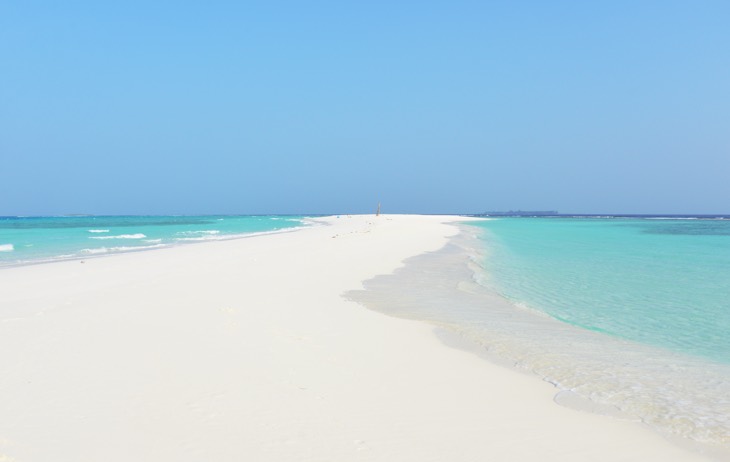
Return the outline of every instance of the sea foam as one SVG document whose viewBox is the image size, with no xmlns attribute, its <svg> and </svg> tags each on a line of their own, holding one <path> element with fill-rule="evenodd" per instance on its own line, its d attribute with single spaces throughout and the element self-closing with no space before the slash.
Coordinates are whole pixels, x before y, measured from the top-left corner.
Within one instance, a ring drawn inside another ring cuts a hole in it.
<svg viewBox="0 0 730 462">
<path fill-rule="evenodd" d="M 184 231 L 176 233 L 176 234 L 184 237 L 175 238 L 175 241 L 197 241 L 218 240 L 225 239 L 221 236 L 217 236 L 221 233 L 219 230 L 201 230 L 197 231 Z"/>
<path fill-rule="evenodd" d="M 14 247 L 13 244 L 0 244 L 0 252 L 9 252 L 14 251 Z"/>
<path fill-rule="evenodd" d="M 102 240 L 111 239 L 142 239 L 147 237 L 146 235 L 141 233 L 136 233 L 138 234 L 128 234 L 108 236 L 98 236 L 90 237 L 90 239 L 98 239 Z"/>
<path fill-rule="evenodd" d="M 220 233 L 220 231 L 218 230 L 201 230 L 199 231 L 185 231 L 179 232 L 176 234 L 181 235 L 191 236 L 198 235 L 215 235 Z"/>
<path fill-rule="evenodd" d="M 79 252 L 86 254 L 92 254 L 90 255 L 100 254 L 135 251 L 146 250 L 157 248 L 164 247 L 164 244 L 156 244 L 158 245 L 142 246 L 129 246 L 109 247 L 91 248 L 83 249 Z"/>
</svg>

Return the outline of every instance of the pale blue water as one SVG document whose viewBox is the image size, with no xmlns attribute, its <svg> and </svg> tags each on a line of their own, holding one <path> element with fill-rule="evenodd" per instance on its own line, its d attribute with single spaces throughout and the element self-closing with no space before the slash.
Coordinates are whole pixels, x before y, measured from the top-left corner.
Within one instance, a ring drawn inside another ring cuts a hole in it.
<svg viewBox="0 0 730 462">
<path fill-rule="evenodd" d="M 475 288 L 473 298 L 461 306 L 448 306 L 435 318 L 453 323 L 458 331 L 496 355 L 557 385 L 559 402 L 611 413 L 616 410 L 632 419 L 638 419 L 666 435 L 704 444 L 701 450 L 718 451 L 717 460 L 730 460 L 730 273 L 730 220 L 621 218 L 498 218 L 465 227 L 476 231 L 466 246 L 475 265 L 473 279 L 490 294 L 499 293 L 508 303 L 498 303 Z"/>
<path fill-rule="evenodd" d="M 716 460 L 730 460 L 730 257 L 730 220 L 698 220 L 615 218 L 560 218 L 493 218 L 487 221 L 463 223 L 462 232 L 440 251 L 415 257 L 391 275 L 383 275 L 364 282 L 365 290 L 351 292 L 348 296 L 374 309 L 397 316 L 430 321 L 457 333 L 459 340 L 491 358 L 530 373 L 556 386 L 556 401 L 569 406 L 638 420 L 667 436 L 681 439 L 684 444 L 702 444 L 701 450 L 720 454 Z"/>
<path fill-rule="evenodd" d="M 483 238 L 489 249 L 489 257 L 482 262 L 490 277 L 487 284 L 510 300 L 544 312 L 561 321 L 583 328 L 683 353 L 730 363 L 730 220 L 662 219 L 502 218 L 483 222 L 476 225 L 484 230 Z"/>
<path fill-rule="evenodd" d="M 107 216 L 78 217 L 0 217 L 0 267 L 76 258 L 81 258 L 133 251 L 148 250 L 201 241 L 230 239 L 258 233 L 273 232 L 303 226 L 303 217 L 281 216 Z"/>
</svg>

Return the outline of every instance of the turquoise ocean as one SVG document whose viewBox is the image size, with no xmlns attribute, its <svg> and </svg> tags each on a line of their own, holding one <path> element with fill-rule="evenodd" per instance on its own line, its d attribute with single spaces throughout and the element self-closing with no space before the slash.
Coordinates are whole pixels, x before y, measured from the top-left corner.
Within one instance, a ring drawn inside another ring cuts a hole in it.
<svg viewBox="0 0 730 462">
<path fill-rule="evenodd" d="M 685 219 L 654 217 L 566 217 L 537 218 L 495 217 L 460 223 L 461 232 L 440 250 L 413 257 L 391 274 L 378 276 L 363 283 L 365 289 L 348 292 L 346 296 L 372 309 L 398 317 L 428 321 L 440 327 L 436 331 L 445 343 L 472 351 L 491 360 L 542 379 L 556 386 L 555 401 L 568 407 L 640 422 L 670 439 L 695 448 L 721 460 L 730 460 L 730 219 Z"/>
<path fill-rule="evenodd" d="M 730 449 L 730 222 L 727 218 L 659 217 L 600 218 L 588 217 L 519 218 L 494 218 L 468 225 L 476 230 L 481 254 L 472 257 L 476 266 L 475 279 L 480 285 L 504 298 L 529 321 L 509 323 L 500 328 L 518 339 L 524 333 L 522 344 L 505 349 L 516 364 L 542 376 L 566 392 L 558 400 L 580 402 L 595 409 L 612 410 L 642 421 L 667 435 Z M 545 322 L 532 322 L 543 317 Z M 482 326 L 487 336 L 489 328 Z"/>
<path fill-rule="evenodd" d="M 487 221 L 476 225 L 484 231 L 481 237 L 490 250 L 490 256 L 481 263 L 492 278 L 484 282 L 510 300 L 544 312 L 556 319 L 585 329 L 730 364 L 730 220 L 677 219 L 506 218 Z"/>
<path fill-rule="evenodd" d="M 85 258 L 134 251 L 149 250 L 204 241 L 230 239 L 248 236 L 258 233 L 280 232 L 305 225 L 304 217 L 292 216 L 74 216 L 70 217 L 0 217 L 0 267 L 5 267 L 60 260 Z"/>
</svg>

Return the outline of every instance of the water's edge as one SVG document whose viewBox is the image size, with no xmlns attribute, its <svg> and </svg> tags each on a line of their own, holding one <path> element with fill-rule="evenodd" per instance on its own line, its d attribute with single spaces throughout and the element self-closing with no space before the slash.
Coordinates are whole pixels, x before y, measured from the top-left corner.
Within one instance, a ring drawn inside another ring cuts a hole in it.
<svg viewBox="0 0 730 462">
<path fill-rule="evenodd" d="M 730 460 L 730 413 L 730 385 L 725 380 L 730 377 L 730 367 L 689 358 L 666 351 L 582 329 L 560 322 L 542 313 L 517 306 L 476 282 L 485 274 L 477 262 L 486 257 L 476 228 L 459 224 L 461 232 L 440 250 L 412 257 L 392 274 L 378 276 L 363 283 L 364 289 L 347 292 L 344 296 L 371 309 L 391 316 L 429 322 L 437 326 L 436 334 L 445 345 L 471 352 L 489 361 L 536 377 L 557 387 L 554 402 L 577 410 L 641 422 L 677 445 L 719 460 Z M 697 403 L 690 398 L 686 406 L 696 408 L 695 415 L 688 415 L 686 410 L 673 407 L 676 399 L 686 399 L 689 395 L 699 395 Z M 669 379 L 674 387 L 664 396 L 657 395 L 655 388 L 665 386 Z"/>
</svg>

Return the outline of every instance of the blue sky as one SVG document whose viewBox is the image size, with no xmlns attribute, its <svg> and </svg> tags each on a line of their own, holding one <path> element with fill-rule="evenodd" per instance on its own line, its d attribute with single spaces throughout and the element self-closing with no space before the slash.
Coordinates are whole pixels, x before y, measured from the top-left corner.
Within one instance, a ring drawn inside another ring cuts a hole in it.
<svg viewBox="0 0 730 462">
<path fill-rule="evenodd" d="M 463 213 L 512 209 L 549 209 L 579 213 L 730 213 L 730 3 L 723 1 L 543 1 L 295 2 L 118 2 L 10 0 L 0 4 L 0 215 L 85 213 L 104 214 L 305 213 L 369 213 L 382 201 L 384 212 Z"/>
</svg>

